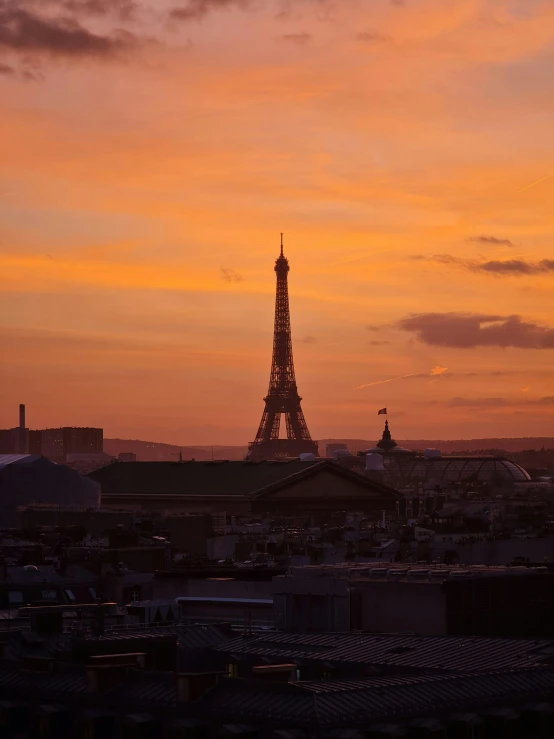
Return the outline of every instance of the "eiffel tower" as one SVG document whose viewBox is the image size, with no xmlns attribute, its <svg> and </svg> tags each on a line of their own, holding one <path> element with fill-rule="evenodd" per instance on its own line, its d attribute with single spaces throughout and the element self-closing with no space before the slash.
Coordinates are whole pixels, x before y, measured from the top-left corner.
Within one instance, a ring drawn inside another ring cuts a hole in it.
<svg viewBox="0 0 554 739">
<path fill-rule="evenodd" d="M 283 253 L 283 234 L 281 234 L 281 252 L 275 263 L 275 270 L 277 278 L 273 354 L 268 395 L 264 398 L 265 408 L 255 440 L 249 447 L 248 460 L 263 460 L 296 457 L 303 453 L 318 455 L 318 445 L 311 438 L 301 407 L 301 400 L 297 388 L 293 361 L 288 290 L 288 280 L 289 264 Z M 279 439 L 281 414 L 285 414 L 287 439 Z"/>
</svg>

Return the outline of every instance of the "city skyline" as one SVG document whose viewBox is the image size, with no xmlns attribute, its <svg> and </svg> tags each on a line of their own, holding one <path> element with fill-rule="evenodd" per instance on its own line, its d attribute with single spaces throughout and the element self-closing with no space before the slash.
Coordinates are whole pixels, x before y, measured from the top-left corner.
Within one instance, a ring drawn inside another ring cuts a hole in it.
<svg viewBox="0 0 554 739">
<path fill-rule="evenodd" d="M 282 230 L 292 270 L 289 287 L 296 373 L 312 438 L 379 438 L 382 428 L 377 409 L 388 407 L 398 439 L 553 436 L 554 394 L 551 388 L 554 329 L 551 196 L 554 192 L 550 80 L 554 71 L 554 6 L 544 0 L 397 0 L 355 1 L 205 0 L 80 2 L 20 0 L 0 7 L 0 19 L 10 30 L 0 37 L 0 102 L 3 125 L 0 172 L 0 338 L 4 348 L 0 379 L 0 428 L 12 428 L 18 402 L 27 403 L 29 427 L 101 426 L 106 436 L 186 444 L 248 444 L 257 427 L 271 353 L 275 288 L 273 266 Z"/>
</svg>

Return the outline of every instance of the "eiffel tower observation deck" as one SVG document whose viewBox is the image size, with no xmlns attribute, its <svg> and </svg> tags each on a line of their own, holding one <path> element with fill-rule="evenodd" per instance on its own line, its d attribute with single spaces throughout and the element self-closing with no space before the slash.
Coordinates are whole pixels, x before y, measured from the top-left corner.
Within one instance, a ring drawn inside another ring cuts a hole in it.
<svg viewBox="0 0 554 739">
<path fill-rule="evenodd" d="M 288 290 L 288 281 L 289 263 L 283 252 L 283 236 L 281 233 L 281 252 L 275 263 L 275 269 L 277 281 L 273 349 L 273 355 L 268 394 L 264 399 L 265 407 L 255 440 L 249 447 L 248 460 L 263 460 L 296 457 L 304 453 L 318 454 L 318 445 L 311 437 L 303 413 L 296 383 L 293 359 Z M 280 438 L 281 415 L 285 415 L 286 429 L 286 438 Z"/>
</svg>

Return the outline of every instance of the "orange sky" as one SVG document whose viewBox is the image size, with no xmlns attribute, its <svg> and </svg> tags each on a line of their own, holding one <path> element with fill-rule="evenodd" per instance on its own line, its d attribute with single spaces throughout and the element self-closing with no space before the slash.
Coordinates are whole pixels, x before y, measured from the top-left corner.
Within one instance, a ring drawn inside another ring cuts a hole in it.
<svg viewBox="0 0 554 739">
<path fill-rule="evenodd" d="M 23 0 L 0 0 L 0 342 L 0 426 L 16 425 L 18 402 L 26 402 L 29 426 L 101 425 L 105 435 L 189 444 L 246 444 L 257 430 L 269 377 L 275 280 L 273 269 L 282 230 L 291 267 L 289 279 L 296 372 L 306 418 L 313 437 L 379 437 L 382 425 L 376 410 L 387 405 L 395 437 L 443 438 L 554 435 L 554 395 L 551 366 L 554 355 L 554 177 L 527 187 L 554 172 L 553 138 L 554 4 L 551 0 Z"/>
</svg>

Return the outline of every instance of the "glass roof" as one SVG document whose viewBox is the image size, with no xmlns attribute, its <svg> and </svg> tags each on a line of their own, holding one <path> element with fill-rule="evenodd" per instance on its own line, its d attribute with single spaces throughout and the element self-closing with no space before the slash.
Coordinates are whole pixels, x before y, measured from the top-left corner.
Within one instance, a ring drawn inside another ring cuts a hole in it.
<svg viewBox="0 0 554 739">
<path fill-rule="evenodd" d="M 406 482 L 433 482 L 437 484 L 468 481 L 483 482 L 503 481 L 509 483 L 527 482 L 531 480 L 530 475 L 519 465 L 506 459 L 489 457 L 438 457 L 427 459 L 417 458 L 401 459 L 392 455 L 384 455 L 384 463 L 392 475 L 401 474 Z"/>
</svg>

